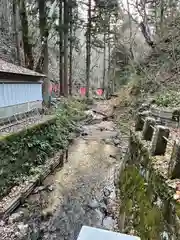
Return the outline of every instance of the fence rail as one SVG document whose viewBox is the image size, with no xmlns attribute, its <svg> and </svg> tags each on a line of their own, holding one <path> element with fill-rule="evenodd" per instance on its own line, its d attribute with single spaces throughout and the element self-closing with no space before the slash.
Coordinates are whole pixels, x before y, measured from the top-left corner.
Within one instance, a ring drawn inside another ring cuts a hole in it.
<svg viewBox="0 0 180 240">
<path fill-rule="evenodd" d="M 16 115 L 14 115 L 10 117 L 8 117 L 4 123 L 2 122 L 1 121 L 0 128 L 0 135 L 1 135 L 7 132 L 5 131 L 9 129 L 8 133 L 9 132 L 11 132 L 11 128 L 16 126 L 24 124 L 25 129 L 32 121 L 33 120 L 37 122 L 40 121 L 43 116 L 40 111 L 39 109 L 34 109 L 28 112 L 23 112 Z"/>
</svg>

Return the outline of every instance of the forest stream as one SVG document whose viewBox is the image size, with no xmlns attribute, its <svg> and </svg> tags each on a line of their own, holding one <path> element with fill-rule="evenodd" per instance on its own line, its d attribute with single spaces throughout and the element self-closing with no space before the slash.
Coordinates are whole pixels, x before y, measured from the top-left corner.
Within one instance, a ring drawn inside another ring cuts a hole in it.
<svg viewBox="0 0 180 240">
<path fill-rule="evenodd" d="M 57 168 L 55 172 L 48 176 L 44 181 L 42 186 L 38 186 L 21 207 L 14 214 L 23 214 L 22 222 L 18 223 L 22 225 L 22 232 L 26 233 L 26 238 L 21 238 L 22 234 L 19 230 L 17 236 L 11 239 L 28 239 L 69 240 L 76 240 L 82 226 L 85 225 L 97 227 L 110 230 L 116 229 L 117 225 L 117 205 L 114 182 L 115 174 L 115 170 L 121 165 L 121 146 L 122 148 L 121 136 L 114 122 L 109 120 L 103 122 L 102 116 L 98 114 L 94 114 L 94 124 L 81 126 L 82 130 L 80 136 L 74 140 L 73 144 L 69 148 L 68 153 L 68 157 L 63 167 Z"/>
</svg>

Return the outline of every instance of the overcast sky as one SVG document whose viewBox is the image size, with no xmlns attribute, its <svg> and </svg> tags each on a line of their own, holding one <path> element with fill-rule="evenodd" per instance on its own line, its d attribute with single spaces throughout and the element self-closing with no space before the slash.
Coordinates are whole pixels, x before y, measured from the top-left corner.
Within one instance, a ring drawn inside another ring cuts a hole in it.
<svg viewBox="0 0 180 240">
<path fill-rule="evenodd" d="M 81 16 L 81 18 L 84 18 L 82 19 L 87 20 L 87 6 L 83 5 L 85 4 L 79 3 L 79 12 Z M 128 8 L 127 7 L 127 0 L 117 0 L 119 3 L 119 7 L 120 5 L 122 9 L 123 7 L 126 13 L 127 13 Z M 137 17 L 136 11 L 135 10 L 131 4 L 131 3 L 133 4 L 135 0 L 129 0 L 130 8 L 130 12 L 133 16 L 134 14 L 134 17 Z M 94 1 L 92 1 L 92 6 L 94 5 Z M 88 3 L 88 0 L 83 1 L 87 3 Z M 112 1 L 110 0 L 105 0 L 108 1 Z"/>
</svg>

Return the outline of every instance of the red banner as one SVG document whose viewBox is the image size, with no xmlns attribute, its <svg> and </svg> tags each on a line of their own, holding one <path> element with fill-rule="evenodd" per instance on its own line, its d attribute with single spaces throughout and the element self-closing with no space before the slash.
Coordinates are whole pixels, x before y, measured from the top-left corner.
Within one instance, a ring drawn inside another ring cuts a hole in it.
<svg viewBox="0 0 180 240">
<path fill-rule="evenodd" d="M 49 85 L 49 94 L 51 94 L 53 89 L 53 87 L 51 83 Z"/>
<path fill-rule="evenodd" d="M 80 94 L 83 96 L 87 95 L 86 94 L 86 88 L 85 87 L 81 87 L 80 90 Z"/>
<path fill-rule="evenodd" d="M 97 95 L 101 96 L 103 94 L 103 90 L 101 89 L 97 89 L 96 94 L 97 92 Z"/>
<path fill-rule="evenodd" d="M 51 83 L 49 86 L 49 92 L 50 94 L 55 93 L 57 95 L 59 95 L 60 89 L 60 84 Z M 79 90 L 79 92 L 81 96 L 85 96 L 86 94 L 86 87 L 80 87 Z M 95 90 L 97 95 L 100 96 L 102 96 L 104 91 L 103 90 L 102 88 L 97 88 L 99 89 Z"/>
</svg>

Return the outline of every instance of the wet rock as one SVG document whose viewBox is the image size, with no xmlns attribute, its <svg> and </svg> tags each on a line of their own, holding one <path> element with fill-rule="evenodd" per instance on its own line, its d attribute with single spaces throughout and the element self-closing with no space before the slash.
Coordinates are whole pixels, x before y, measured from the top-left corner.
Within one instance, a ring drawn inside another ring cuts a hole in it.
<svg viewBox="0 0 180 240">
<path fill-rule="evenodd" d="M 81 133 L 81 136 L 87 136 L 89 134 L 87 133 L 89 132 L 85 131 Z"/>
<path fill-rule="evenodd" d="M 87 136 L 89 134 L 89 130 L 88 127 L 83 127 L 82 129 L 81 136 Z"/>
<path fill-rule="evenodd" d="M 103 120 L 99 119 L 92 119 L 90 123 L 92 125 L 94 125 L 99 123 Z"/>
<path fill-rule="evenodd" d="M 101 202 L 99 207 L 100 211 L 105 215 L 103 216 L 108 216 L 108 212 L 107 205 L 103 202 Z"/>
<path fill-rule="evenodd" d="M 116 189 L 114 185 L 113 184 L 113 189 L 111 191 L 110 197 L 112 200 L 116 200 Z"/>
<path fill-rule="evenodd" d="M 17 224 L 19 225 L 17 226 L 19 231 L 23 236 L 27 235 L 29 229 L 29 225 L 28 224 L 20 223 L 21 224 Z"/>
<path fill-rule="evenodd" d="M 36 194 L 42 191 L 46 190 L 47 187 L 45 186 L 40 186 L 38 187 L 37 187 L 34 189 L 33 194 Z"/>
<path fill-rule="evenodd" d="M 49 234 L 47 233 L 43 235 L 43 238 L 44 240 L 49 240 Z M 54 237 L 51 235 L 51 237 Z M 52 238 L 53 239 L 53 238 Z"/>
<path fill-rule="evenodd" d="M 127 148 L 126 147 L 122 147 L 121 150 L 122 153 L 126 153 L 127 152 Z"/>
<path fill-rule="evenodd" d="M 22 239 L 23 237 L 21 233 L 19 232 L 15 232 L 14 237 L 15 235 L 16 239 Z"/>
<path fill-rule="evenodd" d="M 31 239 L 34 240 L 38 240 L 41 236 L 43 232 L 44 231 L 40 231 L 42 230 L 37 228 L 32 230 L 34 231 L 31 233 Z"/>
<path fill-rule="evenodd" d="M 97 216 L 100 221 L 100 225 L 101 225 L 104 217 L 104 214 L 98 209 L 94 210 L 96 211 Z"/>
<path fill-rule="evenodd" d="M 138 109 L 139 112 L 141 112 L 149 110 L 150 106 L 150 103 L 143 103 Z"/>
<path fill-rule="evenodd" d="M 112 199 L 108 199 L 107 203 L 107 207 L 109 215 L 113 216 L 116 211 L 117 207 L 117 205 L 116 201 Z"/>
<path fill-rule="evenodd" d="M 94 211 L 96 211 L 95 215 L 96 213 L 96 227 L 98 228 L 102 228 L 103 218 L 104 220 L 104 214 L 98 209 Z"/>
<path fill-rule="evenodd" d="M 83 132 L 83 128 L 81 127 L 77 127 L 76 130 L 77 133 L 79 133 Z"/>
<path fill-rule="evenodd" d="M 99 130 L 102 131 L 106 130 L 106 128 L 104 127 L 99 127 Z"/>
<path fill-rule="evenodd" d="M 103 191 L 103 193 L 105 197 L 109 197 L 111 193 L 111 190 L 107 188 L 104 188 Z"/>
<path fill-rule="evenodd" d="M 11 224 L 22 220 L 24 216 L 24 212 L 20 211 L 16 213 L 13 213 L 9 218 L 8 223 Z"/>
<path fill-rule="evenodd" d="M 103 200 L 103 202 L 106 206 L 107 208 L 108 202 L 108 197 L 105 197 L 104 195 L 102 202 Z"/>
<path fill-rule="evenodd" d="M 95 209 L 99 207 L 99 202 L 94 198 L 86 205 L 91 209 Z"/>
<path fill-rule="evenodd" d="M 2 219 L 0 222 L 0 227 L 6 226 L 5 225 L 5 223 Z"/>
<path fill-rule="evenodd" d="M 106 144 L 112 144 L 112 140 L 108 138 L 106 139 L 102 139 L 102 141 Z"/>
<path fill-rule="evenodd" d="M 48 223 L 46 222 L 42 222 L 42 223 L 39 230 L 40 230 L 41 233 L 45 233 L 48 232 Z"/>
<path fill-rule="evenodd" d="M 112 217 L 108 216 L 109 217 L 105 217 L 103 220 L 103 224 L 102 222 L 103 228 L 104 228 L 108 230 L 113 230 L 114 226 L 114 221 Z"/>
<path fill-rule="evenodd" d="M 113 141 L 114 145 L 116 146 L 120 144 L 121 143 L 120 139 L 116 138 L 114 138 Z"/>
<path fill-rule="evenodd" d="M 49 219 L 52 215 L 53 214 L 51 210 L 45 210 L 43 211 L 42 211 L 41 215 L 41 219 L 45 221 Z"/>
<path fill-rule="evenodd" d="M 87 110 L 84 112 L 84 113 L 89 116 L 91 116 L 93 113 L 91 109 Z"/>
<path fill-rule="evenodd" d="M 117 159 L 117 156 L 115 155 L 110 154 L 109 157 L 115 159 Z"/>
<path fill-rule="evenodd" d="M 54 190 L 54 186 L 52 185 L 51 185 L 47 187 L 48 191 L 53 191 Z"/>
</svg>

